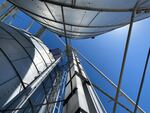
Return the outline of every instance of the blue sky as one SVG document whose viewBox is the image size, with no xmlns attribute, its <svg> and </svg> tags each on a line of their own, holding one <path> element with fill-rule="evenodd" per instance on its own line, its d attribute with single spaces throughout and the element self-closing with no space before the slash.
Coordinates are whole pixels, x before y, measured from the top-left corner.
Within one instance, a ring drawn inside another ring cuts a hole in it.
<svg viewBox="0 0 150 113">
<path fill-rule="evenodd" d="M 88 58 L 102 71 L 112 80 L 117 84 L 121 67 L 122 58 L 123 56 L 124 46 L 127 36 L 128 26 L 121 28 L 97 37 L 93 40 L 92 39 L 86 40 L 81 40 L 75 41 L 73 42 L 73 46 L 77 48 Z M 131 38 L 127 59 L 123 76 L 123 80 L 121 88 L 134 100 L 136 100 L 136 98 L 143 70 L 145 63 L 146 58 L 150 44 L 149 33 L 150 25 L 150 19 L 145 19 L 145 20 L 138 22 L 134 24 L 132 33 Z M 150 112 L 150 97 L 149 99 L 150 92 L 149 88 L 150 78 L 148 75 L 150 74 L 149 69 L 146 74 L 145 82 L 141 96 L 140 103 L 140 105 L 146 112 Z M 112 90 L 106 82 L 100 78 L 98 80 L 98 74 L 92 74 L 90 68 L 86 70 L 89 73 L 90 77 L 95 83 L 100 85 L 105 90 L 110 94 L 114 95 L 114 90 Z M 107 103 L 105 99 L 104 100 L 103 95 L 101 95 L 101 99 L 106 105 L 104 106 L 109 106 L 109 107 L 110 109 L 114 102 Z M 148 70 L 150 67 L 150 65 L 148 65 Z M 108 109 L 108 112 L 112 110 Z M 121 112 L 120 110 L 119 108 L 118 112 Z M 120 100 L 125 100 L 121 98 Z M 125 113 L 125 111 L 121 111 L 124 113 Z M 126 105 L 128 104 L 125 101 Z"/>
<path fill-rule="evenodd" d="M 120 28 L 118 29 L 108 33 L 98 36 L 94 39 L 76 40 L 72 40 L 72 46 L 76 48 L 90 60 L 104 73 L 113 81 L 117 84 L 119 77 L 124 49 L 125 42 L 127 37 L 128 27 L 129 26 L 124 26 L 126 27 Z M 145 63 L 148 50 L 150 46 L 150 38 L 149 34 L 150 26 L 150 18 L 137 22 L 134 24 L 128 53 L 123 76 L 123 81 L 121 87 L 124 91 L 128 95 L 135 101 L 137 96 L 141 78 Z M 112 96 L 115 96 L 115 89 L 109 84 L 101 77 L 100 77 L 82 58 L 81 61 L 88 75 L 93 82 L 98 85 Z M 148 113 L 150 112 L 150 97 L 149 99 L 150 92 L 150 88 L 149 90 L 150 84 L 150 62 L 148 65 L 148 69 L 146 73 L 146 76 L 142 92 L 139 105 Z M 47 29 L 42 36 L 42 39 L 49 48 L 61 48 L 63 49 L 64 47 L 60 42 L 54 33 L 50 33 Z M 15 19 L 13 20 L 12 25 L 16 26 L 17 27 L 25 29 L 29 24 L 32 20 L 31 18 L 20 12 L 19 11 Z M 98 93 L 102 102 L 103 102 L 104 106 L 108 112 L 109 113 L 111 113 L 113 105 L 113 102 L 111 101 L 106 97 L 100 93 Z M 34 23 L 32 27 L 29 31 L 34 34 L 34 33 L 42 26 L 35 22 Z M 133 109 L 125 100 L 121 95 L 119 98 L 120 101 L 130 108 Z M 128 113 L 120 107 L 118 107 L 117 112 L 120 113 Z M 13 18 L 9 18 L 4 22 L 7 23 Z"/>
</svg>

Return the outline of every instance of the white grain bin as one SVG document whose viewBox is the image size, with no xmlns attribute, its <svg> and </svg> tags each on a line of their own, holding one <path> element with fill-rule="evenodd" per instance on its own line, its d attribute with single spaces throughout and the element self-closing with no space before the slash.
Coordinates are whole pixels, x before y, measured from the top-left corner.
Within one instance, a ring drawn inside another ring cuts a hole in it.
<svg viewBox="0 0 150 113">
<path fill-rule="evenodd" d="M 7 104 L 13 100 L 17 95 L 25 89 L 29 89 L 26 87 L 29 86 L 37 78 L 51 65 L 55 62 L 55 60 L 52 54 L 50 53 L 48 48 L 37 38 L 24 31 L 11 27 L 2 23 L 0 23 L 0 108 L 5 108 Z"/>
</svg>

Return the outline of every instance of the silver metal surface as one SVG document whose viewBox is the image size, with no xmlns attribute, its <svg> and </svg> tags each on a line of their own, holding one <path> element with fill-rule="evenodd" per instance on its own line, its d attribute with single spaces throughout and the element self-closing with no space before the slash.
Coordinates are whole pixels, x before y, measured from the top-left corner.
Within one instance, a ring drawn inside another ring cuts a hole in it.
<svg viewBox="0 0 150 113">
<path fill-rule="evenodd" d="M 38 39 L 37 38 L 30 35 L 24 31 L 21 31 L 15 28 L 9 26 L 2 23 L 0 23 L 0 49 L 1 47 L 0 54 L 0 108 L 5 108 L 9 103 L 11 101 L 21 92 L 23 92 L 24 88 L 23 88 L 22 84 L 24 84 L 24 86 L 29 88 L 29 90 L 27 89 L 27 93 L 31 89 L 33 88 L 35 90 L 41 80 L 42 81 L 44 78 L 44 73 L 48 68 L 49 71 L 53 69 L 55 60 L 52 54 L 50 53 L 48 48 Z M 42 76 L 38 76 L 42 74 Z M 32 85 L 32 86 L 29 85 L 33 84 Z"/>
<path fill-rule="evenodd" d="M 72 63 L 71 70 L 71 79 L 69 75 L 68 74 L 67 85 L 66 83 L 65 98 L 66 99 L 65 102 L 63 112 L 64 113 L 73 113 L 80 112 L 84 111 L 84 113 L 106 113 L 105 109 L 101 103 L 99 99 L 97 99 L 97 95 L 94 93 L 96 93 L 92 87 L 84 83 L 84 80 L 81 79 L 79 75 L 78 77 L 77 73 L 80 73 L 83 77 L 87 78 L 87 77 L 83 69 L 83 68 L 79 62 L 79 60 L 77 56 L 73 51 L 72 53 L 72 60 L 73 58 L 71 65 Z M 71 82 L 72 84 L 72 90 L 71 87 Z M 67 73 L 69 74 L 69 72 Z"/>
<path fill-rule="evenodd" d="M 64 1 L 62 0 L 33 0 L 35 1 L 27 0 L 7 0 L 16 6 L 43 25 L 49 28 L 51 31 L 63 36 L 76 39 L 85 38 L 92 38 L 96 36 L 110 31 L 123 26 L 127 25 L 130 21 L 130 16 L 137 1 L 138 0 L 94 0 L 90 1 L 84 0 L 74 0 L 74 2 L 71 0 Z M 136 12 L 135 18 L 134 22 L 139 20 L 144 19 L 150 16 L 150 1 L 148 0 L 141 0 L 141 1 L 138 5 Z M 62 8 L 64 13 L 62 16 L 62 10 Z M 62 17 L 64 14 L 64 21 Z M 66 36 L 64 31 L 64 30 L 66 31 Z"/>
</svg>

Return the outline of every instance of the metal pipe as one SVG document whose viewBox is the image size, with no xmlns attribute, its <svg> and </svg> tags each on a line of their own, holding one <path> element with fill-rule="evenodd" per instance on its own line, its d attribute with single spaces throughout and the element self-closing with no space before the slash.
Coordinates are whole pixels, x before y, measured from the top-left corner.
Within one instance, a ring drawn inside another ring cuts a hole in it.
<svg viewBox="0 0 150 113">
<path fill-rule="evenodd" d="M 136 101 L 135 110 L 134 108 L 134 113 L 136 113 L 138 104 L 140 99 L 141 92 L 143 87 L 145 77 L 148 64 L 148 63 L 150 56 L 150 50 L 149 48 L 148 54 L 146 59 L 146 63 L 144 69 L 141 82 L 140 85 L 139 92 L 138 90 L 138 95 Z"/>
<path fill-rule="evenodd" d="M 125 47 L 123 57 L 121 68 L 120 74 L 119 77 L 119 81 L 117 87 L 116 95 L 115 96 L 115 100 L 116 100 L 114 104 L 113 111 L 113 113 L 115 113 L 116 112 L 117 104 L 116 102 L 118 99 L 119 94 L 122 81 L 124 69 L 126 61 L 127 54 L 130 41 L 131 37 L 132 30 L 134 19 L 135 13 L 137 6 L 140 1 L 141 0 L 138 0 L 135 5 L 134 7 L 134 11 L 133 9 L 131 16 L 130 24 L 128 32 L 127 39 L 125 45 Z"/>
<path fill-rule="evenodd" d="M 70 52 L 69 47 L 69 46 L 66 33 L 66 28 L 64 15 L 64 11 L 62 5 L 61 7 L 62 17 L 64 30 L 65 39 L 66 49 L 66 53 L 69 67 L 69 76 L 71 79 L 71 70 L 70 63 L 71 65 L 70 56 L 69 50 Z M 73 89 L 72 80 L 70 84 L 71 88 L 71 92 Z"/>
</svg>

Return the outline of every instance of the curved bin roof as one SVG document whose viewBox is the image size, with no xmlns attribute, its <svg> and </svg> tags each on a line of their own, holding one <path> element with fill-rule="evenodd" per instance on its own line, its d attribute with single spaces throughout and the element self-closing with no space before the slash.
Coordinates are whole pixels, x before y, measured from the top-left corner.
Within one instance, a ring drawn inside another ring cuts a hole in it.
<svg viewBox="0 0 150 113">
<path fill-rule="evenodd" d="M 131 16 L 131 14 L 138 0 L 7 0 L 9 1 L 13 4 L 15 5 L 27 14 L 36 20 L 40 23 L 48 28 L 53 32 L 59 34 L 57 35 L 65 36 L 69 38 L 79 39 L 84 38 L 92 38 L 98 35 L 100 35 L 126 25 L 130 22 Z M 148 0 L 140 0 L 139 4 L 138 2 L 135 18 L 134 20 L 137 21 L 143 19 L 144 19 L 150 16 L 150 1 Z"/>
<path fill-rule="evenodd" d="M 55 60 L 52 54 L 50 53 L 48 48 L 44 45 L 42 41 L 41 41 L 37 38 L 26 32 L 9 26 L 2 23 L 0 23 L 0 72 L 0 107 L 2 108 L 24 89 L 27 86 L 32 82 L 43 72 L 47 69 L 47 67 L 51 65 Z"/>
</svg>

